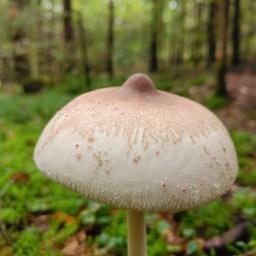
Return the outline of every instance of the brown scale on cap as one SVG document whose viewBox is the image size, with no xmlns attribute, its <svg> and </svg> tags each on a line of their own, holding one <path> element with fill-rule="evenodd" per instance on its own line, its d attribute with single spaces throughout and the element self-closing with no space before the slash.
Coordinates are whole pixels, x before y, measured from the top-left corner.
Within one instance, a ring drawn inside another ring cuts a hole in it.
<svg viewBox="0 0 256 256">
<path fill-rule="evenodd" d="M 133 159 L 134 164 L 138 164 L 140 162 L 141 158 L 141 157 L 142 156 L 136 155 Z"/>
<path fill-rule="evenodd" d="M 89 143 L 93 143 L 95 140 L 95 138 L 93 137 L 88 137 L 88 141 Z"/>
</svg>

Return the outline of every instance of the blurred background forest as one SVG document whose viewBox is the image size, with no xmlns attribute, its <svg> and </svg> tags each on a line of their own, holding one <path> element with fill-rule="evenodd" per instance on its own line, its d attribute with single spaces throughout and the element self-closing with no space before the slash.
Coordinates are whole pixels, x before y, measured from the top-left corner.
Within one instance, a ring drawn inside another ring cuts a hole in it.
<svg viewBox="0 0 256 256">
<path fill-rule="evenodd" d="M 75 194 L 43 177 L 34 165 L 32 158 L 34 146 L 43 127 L 56 111 L 66 103 L 80 93 L 103 87 L 121 85 L 131 73 L 142 72 L 149 74 L 160 89 L 194 99 L 214 111 L 229 129 L 238 153 L 240 170 L 237 181 L 226 195 L 212 203 L 199 209 L 177 214 L 148 214 L 146 220 L 148 231 L 149 255 L 237 255 L 252 256 L 256 254 L 256 72 L 256 0 L 86 0 L 0 0 L 0 185 L 0 255 L 34 256 L 39 255 L 126 255 L 126 232 L 125 213 L 121 210 L 112 209 L 105 205 L 94 203 Z"/>
</svg>

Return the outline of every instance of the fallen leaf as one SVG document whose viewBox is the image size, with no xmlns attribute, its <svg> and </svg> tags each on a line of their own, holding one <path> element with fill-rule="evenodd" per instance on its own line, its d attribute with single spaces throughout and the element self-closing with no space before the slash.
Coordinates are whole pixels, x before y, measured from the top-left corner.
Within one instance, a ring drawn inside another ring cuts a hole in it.
<svg viewBox="0 0 256 256">
<path fill-rule="evenodd" d="M 67 224 L 71 224 L 76 222 L 75 218 L 74 217 L 63 212 L 55 212 L 53 216 L 56 219 L 60 221 L 62 221 L 66 223 Z"/>
<path fill-rule="evenodd" d="M 44 231 L 44 232 L 48 230 L 49 229 L 49 225 L 50 215 L 48 214 L 44 214 L 42 215 L 32 215 L 29 217 L 30 223 L 34 224 L 40 231 Z"/>
<path fill-rule="evenodd" d="M 12 174 L 10 179 L 14 182 L 20 183 L 24 183 L 28 181 L 29 179 L 29 174 L 24 172 L 20 172 Z"/>
<path fill-rule="evenodd" d="M 88 255 L 86 252 L 85 240 L 86 236 L 84 231 L 80 231 L 75 235 L 68 238 L 62 250 L 62 255 L 65 256 L 84 256 Z"/>
</svg>

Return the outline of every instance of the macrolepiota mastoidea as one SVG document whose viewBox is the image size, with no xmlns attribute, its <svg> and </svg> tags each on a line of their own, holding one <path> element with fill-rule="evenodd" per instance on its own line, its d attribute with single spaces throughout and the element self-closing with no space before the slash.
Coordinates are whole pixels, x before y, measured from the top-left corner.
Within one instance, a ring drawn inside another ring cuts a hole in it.
<svg viewBox="0 0 256 256">
<path fill-rule="evenodd" d="M 127 209 L 128 231 L 128 254 L 132 256 L 137 255 L 146 255 L 144 212 L 162 212 L 166 211 L 177 212 L 197 207 L 210 202 L 225 193 L 233 182 L 237 173 L 237 159 L 233 144 L 227 131 L 219 119 L 211 112 L 199 104 L 183 97 L 157 90 L 150 78 L 142 74 L 134 74 L 120 87 L 115 87 L 96 90 L 82 95 L 76 98 L 55 114 L 44 130 L 36 146 L 34 157 L 37 166 L 45 175 L 79 193 L 89 199 L 108 204 L 114 207 Z"/>
</svg>

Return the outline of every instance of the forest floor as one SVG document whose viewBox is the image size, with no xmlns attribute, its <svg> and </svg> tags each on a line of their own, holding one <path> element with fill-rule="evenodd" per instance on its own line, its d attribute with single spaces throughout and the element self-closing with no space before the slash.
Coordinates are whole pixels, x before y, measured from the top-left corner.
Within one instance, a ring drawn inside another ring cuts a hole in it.
<svg viewBox="0 0 256 256">
<path fill-rule="evenodd" d="M 7 256 L 15 255 L 19 256 L 58 255 L 70 256 L 101 255 L 126 255 L 126 232 L 125 211 L 113 209 L 106 205 L 100 204 L 87 200 L 42 176 L 33 163 L 32 157 L 35 144 L 42 129 L 52 115 L 62 106 L 74 97 L 66 91 L 67 85 L 61 85 L 56 88 L 48 88 L 37 94 L 31 95 L 25 95 L 16 87 L 1 86 L 0 91 L 0 150 L 1 154 L 0 165 L 0 255 Z M 154 79 L 161 89 L 178 93 L 201 102 L 216 113 L 228 127 L 236 148 L 239 159 L 239 175 L 235 183 L 226 195 L 210 204 L 200 208 L 176 214 L 146 214 L 147 234 L 149 256 L 180 255 L 241 255 L 245 256 L 256 255 L 256 123 L 256 77 L 253 72 L 236 71 L 229 74 L 227 78 L 230 101 L 214 95 L 213 79 L 206 71 L 185 78 L 155 75 Z M 98 88 L 98 81 L 91 88 Z"/>
</svg>

